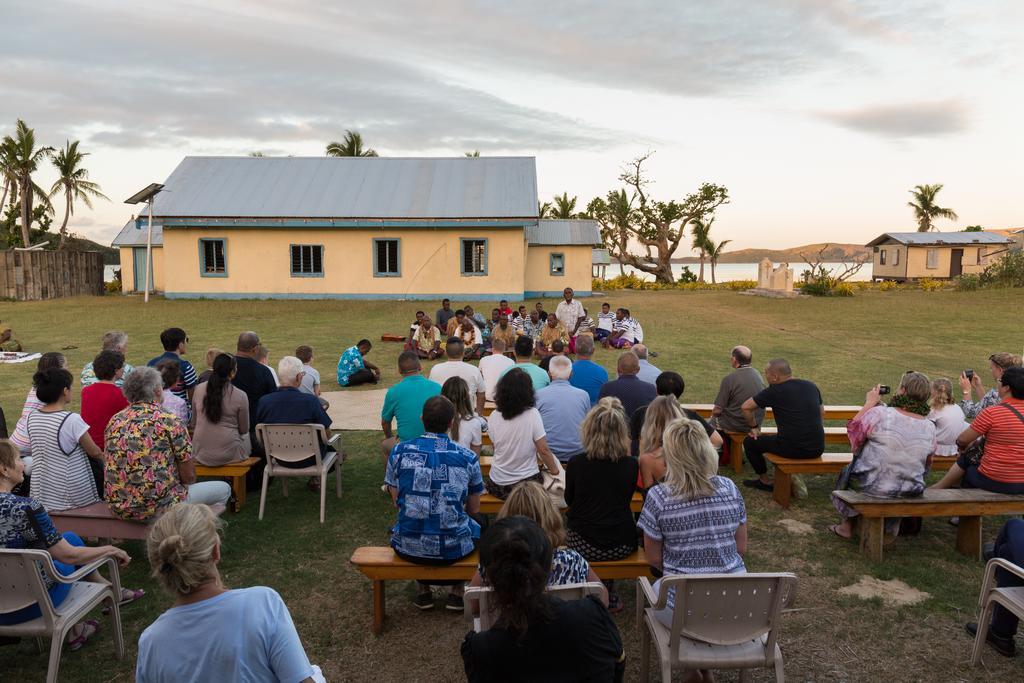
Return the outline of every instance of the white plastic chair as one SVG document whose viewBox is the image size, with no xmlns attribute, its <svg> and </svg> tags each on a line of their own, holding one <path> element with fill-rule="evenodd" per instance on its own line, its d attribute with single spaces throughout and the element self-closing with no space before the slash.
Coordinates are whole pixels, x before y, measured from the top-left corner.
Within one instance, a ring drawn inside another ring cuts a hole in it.
<svg viewBox="0 0 1024 683">
<path fill-rule="evenodd" d="M 13 625 L 0 625 L 0 636 L 35 637 L 42 652 L 42 637 L 46 636 L 52 638 L 46 683 L 53 683 L 57 680 L 61 654 L 66 635 L 76 623 L 103 601 L 108 601 L 113 620 L 115 645 L 118 658 L 123 658 L 125 652 L 119 604 L 121 589 L 117 562 L 113 557 L 95 561 L 66 576 L 61 575 L 56 569 L 48 552 L 41 550 L 24 550 L 0 549 L 0 614 L 11 613 L 35 604 L 39 605 L 41 615 L 33 620 Z M 54 607 L 43 579 L 43 573 L 58 583 L 71 584 L 70 592 L 59 606 Z M 81 580 L 87 575 L 99 569 L 106 563 L 110 568 L 110 585 Z"/>
<path fill-rule="evenodd" d="M 1002 569 L 1024 579 L 1024 568 L 1001 558 L 992 558 L 987 564 L 979 599 L 977 630 L 971 656 L 971 663 L 973 667 L 979 663 L 990 626 L 995 603 L 1000 605 L 1018 617 L 1024 619 L 1024 587 L 997 587 L 995 577 L 996 569 Z"/>
<path fill-rule="evenodd" d="M 482 632 L 490 629 L 497 620 L 498 614 L 495 606 L 491 605 L 489 598 L 493 590 L 490 586 L 466 587 L 464 594 L 464 613 L 467 620 L 472 623 L 474 632 Z M 601 582 L 587 582 L 552 586 L 548 586 L 546 591 L 563 600 L 575 600 L 591 595 L 599 596 L 606 595 L 606 588 Z M 478 604 L 478 614 L 473 613 Z"/>
<path fill-rule="evenodd" d="M 257 424 L 255 433 L 263 445 L 267 460 L 263 475 L 261 495 L 258 518 L 262 521 L 265 506 L 267 489 L 270 477 L 282 477 L 283 496 L 288 496 L 287 477 L 320 477 L 320 524 L 324 523 L 325 513 L 326 481 L 332 468 L 336 468 L 336 494 L 339 499 L 342 495 L 341 466 L 345 458 L 340 449 L 341 434 L 337 434 L 328 441 L 326 429 L 321 424 Z M 298 469 L 282 466 L 280 462 L 300 462 L 311 457 L 315 458 L 314 465 Z M 335 451 L 322 456 L 320 447 L 322 443 Z"/>
<path fill-rule="evenodd" d="M 666 576 L 660 582 L 660 594 L 655 594 L 653 586 L 645 576 L 637 580 L 637 618 L 646 622 L 646 628 L 641 627 L 641 681 L 648 681 L 651 641 L 653 637 L 661 667 L 662 682 L 670 683 L 674 669 L 741 669 L 740 680 L 747 680 L 750 667 L 774 667 L 778 683 L 784 683 L 783 657 L 778 642 L 780 610 L 793 600 L 798 577 L 788 573 L 722 574 Z M 655 612 L 666 608 L 669 591 L 673 587 L 675 594 L 672 628 L 668 628 L 656 618 Z"/>
</svg>

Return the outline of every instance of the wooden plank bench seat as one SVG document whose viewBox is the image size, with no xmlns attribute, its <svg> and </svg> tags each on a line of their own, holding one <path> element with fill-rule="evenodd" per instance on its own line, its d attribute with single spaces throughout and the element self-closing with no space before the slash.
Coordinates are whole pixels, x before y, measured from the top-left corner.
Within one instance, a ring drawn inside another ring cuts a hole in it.
<svg viewBox="0 0 1024 683">
<path fill-rule="evenodd" d="M 764 457 L 775 466 L 773 493 L 774 500 L 783 508 L 789 508 L 791 501 L 792 479 L 793 475 L 816 474 L 837 474 L 852 461 L 852 453 L 825 453 L 820 458 L 810 459 L 795 459 L 785 458 L 768 452 Z M 937 471 L 947 471 L 956 461 L 956 456 L 938 456 L 933 458 L 931 469 Z"/>
<path fill-rule="evenodd" d="M 743 442 L 748 432 L 726 432 L 729 438 L 730 465 L 736 474 L 742 472 L 743 462 Z M 846 427 L 825 427 L 825 445 L 849 445 Z M 778 431 L 776 427 L 766 427 L 761 430 L 761 435 L 770 436 L 777 435 Z"/>
<path fill-rule="evenodd" d="M 256 457 L 250 457 L 245 460 L 234 462 L 219 466 L 208 466 L 195 462 L 195 471 L 197 476 L 206 477 L 217 477 L 230 479 L 235 501 L 234 502 L 233 511 L 237 513 L 242 509 L 246 499 L 246 476 L 250 469 L 261 460 Z"/>
<path fill-rule="evenodd" d="M 861 409 L 861 406 L 847 405 L 827 405 L 823 407 L 825 412 L 824 417 L 825 420 L 852 420 Z M 702 418 L 709 419 L 712 415 L 714 404 L 683 404 L 682 407 L 698 413 Z M 766 408 L 766 419 L 773 419 L 773 412 L 771 408 Z"/>
<path fill-rule="evenodd" d="M 51 518 L 58 531 L 75 533 L 83 537 L 107 538 L 119 540 L 145 540 L 150 529 L 146 522 L 128 521 L 116 516 L 105 502 L 101 501 L 87 506 L 50 513 Z M 210 507 L 218 516 L 224 513 L 224 507 L 220 505 Z"/>
<path fill-rule="evenodd" d="M 497 514 L 505 502 L 485 492 L 481 497 L 480 510 L 480 514 Z M 642 511 L 644 500 L 642 496 L 639 492 L 635 492 L 631 501 L 630 507 L 632 512 L 639 513 Z"/>
<path fill-rule="evenodd" d="M 884 535 L 884 522 L 886 518 L 910 517 L 959 517 L 956 546 L 957 551 L 976 560 L 980 560 L 982 551 L 982 520 L 983 516 L 1015 514 L 1024 512 L 1024 495 L 1005 495 L 977 489 L 927 489 L 921 497 L 893 499 L 873 497 L 859 492 L 847 490 L 833 492 L 836 496 L 856 510 L 859 514 L 860 548 L 872 560 L 878 561 L 882 559 Z"/>
<path fill-rule="evenodd" d="M 426 566 L 409 562 L 398 557 L 390 547 L 358 547 L 350 558 L 351 563 L 373 582 L 373 633 L 379 635 L 382 631 L 385 614 L 385 580 L 456 580 L 469 581 L 475 572 L 479 559 L 475 552 L 449 566 Z M 599 577 L 604 580 L 621 579 L 634 579 L 641 576 L 650 576 L 650 568 L 645 559 L 644 552 L 642 548 L 623 560 L 609 562 L 594 562 L 590 564 Z"/>
</svg>

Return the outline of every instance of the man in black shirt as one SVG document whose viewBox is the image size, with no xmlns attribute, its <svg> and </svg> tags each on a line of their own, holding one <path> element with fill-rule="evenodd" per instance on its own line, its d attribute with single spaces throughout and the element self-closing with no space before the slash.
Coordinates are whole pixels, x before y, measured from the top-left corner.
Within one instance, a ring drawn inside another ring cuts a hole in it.
<svg viewBox="0 0 1024 683">
<path fill-rule="evenodd" d="M 764 453 L 772 453 L 786 458 L 811 459 L 820 457 L 824 450 L 824 409 L 820 391 L 815 384 L 807 380 L 793 378 L 790 364 L 784 359 L 772 359 L 764 372 L 769 386 L 743 403 L 741 407 L 750 430 L 744 442 L 745 453 L 758 478 L 743 481 L 744 485 L 766 491 L 772 491 L 773 487 L 768 475 Z M 761 436 L 756 416 L 757 410 L 771 407 L 778 432 L 776 436 Z"/>
<path fill-rule="evenodd" d="M 273 393 L 277 390 L 277 385 L 269 368 L 259 363 L 256 358 L 260 343 L 260 339 L 256 333 L 251 331 L 245 331 L 238 336 L 236 355 L 237 371 L 235 376 L 232 380 L 232 384 L 246 393 L 249 405 L 250 425 L 250 435 L 253 455 L 262 456 L 263 452 L 262 446 L 256 441 L 255 431 L 257 408 L 260 399 L 265 395 Z"/>
</svg>

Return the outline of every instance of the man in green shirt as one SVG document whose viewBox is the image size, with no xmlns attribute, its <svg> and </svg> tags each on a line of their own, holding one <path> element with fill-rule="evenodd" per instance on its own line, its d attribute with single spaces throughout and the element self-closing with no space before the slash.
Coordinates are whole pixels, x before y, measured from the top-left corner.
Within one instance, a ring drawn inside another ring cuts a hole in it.
<svg viewBox="0 0 1024 683">
<path fill-rule="evenodd" d="M 398 370 L 403 379 L 388 389 L 382 410 L 381 421 L 384 438 L 381 444 L 382 454 L 385 464 L 393 447 L 400 441 L 410 441 L 422 435 L 425 429 L 421 418 L 424 404 L 428 399 L 441 393 L 441 385 L 422 376 L 420 361 L 415 351 L 405 351 L 398 356 Z M 397 436 L 392 431 L 392 420 L 397 420 Z"/>
<path fill-rule="evenodd" d="M 534 340 L 525 335 L 520 335 L 515 342 L 514 352 L 516 359 L 516 364 L 506 369 L 502 374 L 502 376 L 513 368 L 520 368 L 530 376 L 533 386 L 535 392 L 549 385 L 550 379 L 547 372 L 530 361 L 533 355 L 534 345 Z"/>
</svg>

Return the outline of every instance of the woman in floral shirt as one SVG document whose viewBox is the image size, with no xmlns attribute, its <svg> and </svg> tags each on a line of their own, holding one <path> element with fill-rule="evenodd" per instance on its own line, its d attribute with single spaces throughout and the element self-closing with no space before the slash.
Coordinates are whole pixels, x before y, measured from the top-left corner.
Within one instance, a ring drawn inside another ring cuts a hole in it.
<svg viewBox="0 0 1024 683">
<path fill-rule="evenodd" d="M 191 445 L 186 427 L 179 418 L 161 407 L 163 381 L 157 369 L 138 368 L 125 380 L 123 391 L 131 405 L 113 416 L 105 431 L 105 499 L 114 513 L 127 520 L 147 521 L 178 502 L 204 503 L 210 505 L 226 503 L 231 493 L 230 485 L 221 481 L 195 483 L 195 470 L 192 462 Z"/>
</svg>

